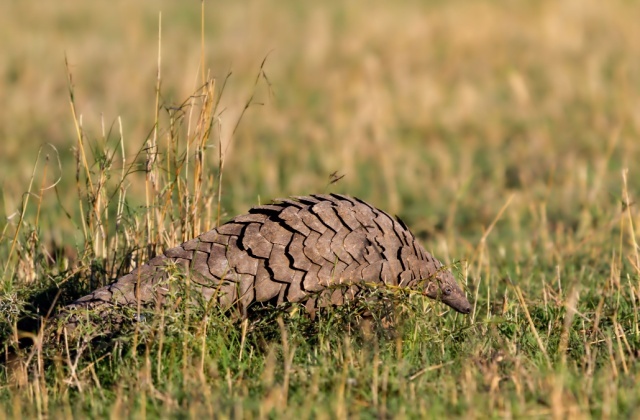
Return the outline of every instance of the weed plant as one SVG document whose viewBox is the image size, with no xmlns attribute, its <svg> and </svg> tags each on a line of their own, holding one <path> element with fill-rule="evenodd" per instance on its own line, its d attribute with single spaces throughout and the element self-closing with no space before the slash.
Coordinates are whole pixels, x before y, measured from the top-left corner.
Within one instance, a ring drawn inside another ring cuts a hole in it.
<svg viewBox="0 0 640 420">
<path fill-rule="evenodd" d="M 294 1 L 222 4 L 202 2 L 199 9 L 176 2 L 114 2 L 108 6 L 67 0 L 29 14 L 28 1 L 0 3 L 0 36 L 33 45 L 33 51 L 7 47 L 0 88 L 0 135 L 4 140 L 0 184 L 4 215 L 0 231 L 0 340 L 6 360 L 0 368 L 0 417 L 54 418 L 75 417 L 365 418 L 514 417 L 637 417 L 639 413 L 640 297 L 639 168 L 640 26 L 635 22 L 640 10 L 635 2 L 570 1 L 522 3 L 477 1 L 344 3 L 332 0 L 304 8 Z M 112 281 L 167 248 L 188 239 L 269 198 L 318 192 L 348 192 L 402 217 L 433 254 L 451 267 L 473 303 L 473 313 L 464 317 L 426 298 L 385 290 L 368 290 L 369 299 L 323 310 L 312 321 L 300 306 L 255 307 L 247 322 L 205 304 L 188 305 L 188 291 L 178 291 L 164 310 L 147 309 L 114 334 L 89 323 L 86 336 L 103 333 L 92 342 L 66 335 L 53 344 L 41 340 L 56 308 Z M 60 44 L 75 46 L 66 54 L 41 50 L 47 29 Z M 42 60 L 41 68 L 64 69 L 41 74 L 28 64 L 32 53 Z M 373 320 L 370 330 L 361 328 L 367 312 Z M 114 36 L 85 37 L 93 31 Z M 158 20 L 157 3 L 165 10 Z"/>
</svg>

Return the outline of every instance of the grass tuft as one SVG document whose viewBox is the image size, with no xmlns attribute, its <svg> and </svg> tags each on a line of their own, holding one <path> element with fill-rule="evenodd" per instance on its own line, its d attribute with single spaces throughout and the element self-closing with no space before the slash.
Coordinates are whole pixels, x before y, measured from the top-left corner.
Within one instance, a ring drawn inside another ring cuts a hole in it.
<svg viewBox="0 0 640 420">
<path fill-rule="evenodd" d="M 175 2 L 110 2 L 108 6 L 69 0 L 32 10 L 28 2 L 0 3 L 0 36 L 6 43 L 0 70 L 0 99 L 6 106 L 0 116 L 0 196 L 4 218 L 0 230 L 0 340 L 4 361 L 0 366 L 0 412 L 12 417 L 368 417 L 637 417 L 639 404 L 640 302 L 639 194 L 640 128 L 636 99 L 640 93 L 638 4 L 622 1 L 543 2 L 524 4 L 478 1 L 345 4 L 333 0 L 303 7 L 294 1 L 187 5 Z M 157 254 L 271 198 L 325 191 L 352 194 L 400 216 L 431 252 L 452 268 L 473 303 L 473 314 L 465 317 L 419 295 L 373 288 L 362 290 L 363 299 L 338 308 L 324 308 L 311 320 L 300 305 L 277 308 L 255 307 L 249 322 L 204 304 L 193 305 L 187 282 L 174 277 L 177 287 L 166 309 L 142 308 L 113 313 L 126 321 L 118 335 L 84 322 L 83 334 L 61 336 L 55 345 L 39 345 L 54 309 L 112 281 Z"/>
</svg>

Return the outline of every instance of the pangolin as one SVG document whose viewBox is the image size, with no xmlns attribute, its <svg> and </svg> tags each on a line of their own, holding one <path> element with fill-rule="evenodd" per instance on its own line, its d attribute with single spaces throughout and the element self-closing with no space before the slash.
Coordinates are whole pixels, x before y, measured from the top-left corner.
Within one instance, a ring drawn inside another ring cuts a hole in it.
<svg viewBox="0 0 640 420">
<path fill-rule="evenodd" d="M 336 194 L 278 199 L 271 204 L 258 206 L 220 226 L 180 245 L 169 249 L 107 286 L 100 288 L 68 305 L 62 312 L 76 314 L 68 319 L 67 327 L 73 328 L 79 315 L 86 309 L 101 311 L 106 308 L 158 304 L 170 290 L 165 281 L 176 269 L 189 278 L 191 289 L 199 291 L 206 302 L 214 297 L 224 310 L 235 306 L 244 317 L 249 306 L 257 302 L 302 302 L 312 316 L 319 307 L 343 304 L 345 300 L 356 297 L 362 283 L 412 288 L 431 298 L 440 300 L 458 312 L 465 314 L 470 312 L 471 306 L 449 270 L 423 248 L 403 222 L 359 199 Z"/>
</svg>

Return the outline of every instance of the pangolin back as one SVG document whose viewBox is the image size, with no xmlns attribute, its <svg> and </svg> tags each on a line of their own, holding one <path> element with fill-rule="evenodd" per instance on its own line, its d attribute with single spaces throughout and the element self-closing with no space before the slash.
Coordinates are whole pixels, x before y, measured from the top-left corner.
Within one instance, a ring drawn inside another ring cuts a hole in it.
<svg viewBox="0 0 640 420">
<path fill-rule="evenodd" d="M 237 307 L 244 316 L 250 304 L 257 302 L 305 302 L 306 309 L 313 314 L 318 307 L 340 304 L 357 294 L 359 281 L 418 289 L 429 297 L 441 300 L 460 313 L 470 313 L 470 304 L 450 272 L 421 246 L 403 222 L 361 200 L 343 195 L 331 194 L 278 200 L 272 204 L 258 206 L 222 225 L 180 245 L 168 250 L 109 285 L 98 289 L 67 306 L 65 310 L 98 309 L 108 306 L 150 304 L 162 299 L 168 291 L 163 282 L 176 268 L 184 273 L 207 301 L 214 297 L 223 308 Z M 341 284 L 346 287 L 332 287 Z"/>
</svg>

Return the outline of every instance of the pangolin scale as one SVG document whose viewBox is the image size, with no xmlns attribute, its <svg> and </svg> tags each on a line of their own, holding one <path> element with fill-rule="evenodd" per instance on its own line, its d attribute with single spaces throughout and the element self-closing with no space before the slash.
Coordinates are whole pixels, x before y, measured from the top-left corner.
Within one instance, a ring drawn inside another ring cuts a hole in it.
<svg viewBox="0 0 640 420">
<path fill-rule="evenodd" d="M 423 248 L 403 222 L 359 199 L 337 194 L 283 198 L 271 204 L 258 206 L 222 225 L 180 245 L 170 249 L 107 286 L 98 289 L 67 306 L 63 312 L 74 312 L 77 317 L 83 309 L 100 309 L 105 307 L 148 305 L 162 300 L 168 291 L 163 282 L 177 269 L 181 270 L 206 301 L 214 297 L 223 308 L 237 307 L 244 317 L 250 305 L 257 302 L 302 302 L 309 313 L 314 314 L 319 307 L 340 304 L 358 294 L 360 282 L 413 288 L 431 298 L 440 300 L 460 313 L 470 313 L 471 306 L 449 270 Z M 68 326 L 76 323 L 69 321 Z"/>
</svg>

